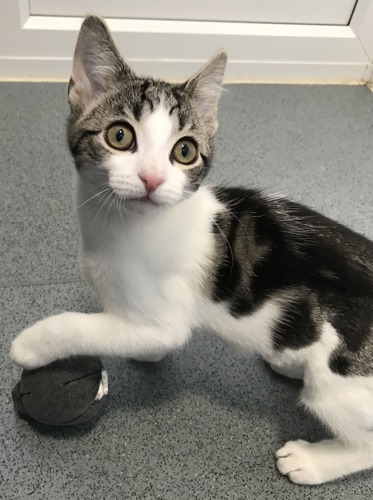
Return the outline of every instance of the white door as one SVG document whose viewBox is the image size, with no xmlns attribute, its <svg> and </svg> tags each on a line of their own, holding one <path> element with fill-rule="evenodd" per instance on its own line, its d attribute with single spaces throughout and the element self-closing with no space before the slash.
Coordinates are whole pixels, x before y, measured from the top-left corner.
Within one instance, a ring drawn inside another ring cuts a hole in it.
<svg viewBox="0 0 373 500">
<path fill-rule="evenodd" d="M 178 80 L 190 75 L 217 49 L 225 47 L 230 55 L 226 81 L 352 83 L 364 83 L 370 79 L 372 72 L 373 48 L 373 0 L 135 0 L 64 0 L 60 1 L 42 0 L 0 0 L 0 79 L 49 79 L 67 80 L 70 74 L 72 56 L 78 31 L 83 17 L 88 12 L 98 12 L 106 18 L 121 51 L 137 72 Z"/>
<path fill-rule="evenodd" d="M 79 0 L 65 0 L 61 2 L 52 2 L 48 0 L 30 0 L 30 11 L 32 15 L 75 16 L 83 16 L 88 12 L 99 12 L 102 16 L 112 18 L 174 20 L 218 21 L 250 22 L 257 23 L 284 23 L 338 25 L 347 25 L 350 19 L 357 0 L 186 0 L 135 0 Z"/>
</svg>

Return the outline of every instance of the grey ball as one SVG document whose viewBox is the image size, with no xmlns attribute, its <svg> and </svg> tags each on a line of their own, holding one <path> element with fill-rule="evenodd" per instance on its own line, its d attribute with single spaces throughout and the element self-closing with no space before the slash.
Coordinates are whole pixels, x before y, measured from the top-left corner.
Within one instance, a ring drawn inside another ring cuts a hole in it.
<svg viewBox="0 0 373 500">
<path fill-rule="evenodd" d="M 36 421 L 45 424 L 57 426 L 66 425 L 74 425 L 88 421 L 99 412 L 107 396 L 107 376 L 100 359 L 91 357 L 74 357 L 74 358 L 59 360 L 35 370 L 24 370 L 20 380 L 13 389 L 12 394 L 15 409 L 21 416 L 30 417 Z"/>
</svg>

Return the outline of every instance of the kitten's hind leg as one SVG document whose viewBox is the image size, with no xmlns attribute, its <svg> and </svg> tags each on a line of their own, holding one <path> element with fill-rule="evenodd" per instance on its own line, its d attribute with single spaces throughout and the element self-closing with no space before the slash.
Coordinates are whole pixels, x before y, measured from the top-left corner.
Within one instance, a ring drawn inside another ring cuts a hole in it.
<svg viewBox="0 0 373 500">
<path fill-rule="evenodd" d="M 341 375 L 332 371 L 329 365 L 329 357 L 334 351 L 339 342 L 338 336 L 333 328 L 327 324 L 319 341 L 308 348 L 308 356 L 301 399 L 304 404 L 337 438 L 314 443 L 309 443 L 301 440 L 288 442 L 276 454 L 278 468 L 281 473 L 286 475 L 294 482 L 302 484 L 320 484 L 359 471 L 373 467 L 373 376 Z"/>
<path fill-rule="evenodd" d="M 320 484 L 356 472 L 373 467 L 373 445 L 368 445 L 362 446 L 355 444 L 347 444 L 338 439 L 330 439 L 315 443 L 311 443 L 301 440 L 287 442 L 276 454 L 278 470 L 283 474 L 288 476 L 292 482 L 300 484 Z"/>
</svg>

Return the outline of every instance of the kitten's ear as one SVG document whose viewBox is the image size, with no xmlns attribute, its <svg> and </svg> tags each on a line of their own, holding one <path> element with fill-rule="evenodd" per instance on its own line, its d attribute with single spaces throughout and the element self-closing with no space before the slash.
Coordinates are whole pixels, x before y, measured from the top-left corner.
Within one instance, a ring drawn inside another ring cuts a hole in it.
<svg viewBox="0 0 373 500">
<path fill-rule="evenodd" d="M 119 53 L 110 34 L 109 30 L 105 23 L 101 18 L 94 16 L 87 16 L 82 24 L 78 37 L 73 62 L 73 69 L 71 78 L 69 83 L 68 92 L 69 101 L 72 106 L 78 105 L 82 109 L 100 94 L 109 90 L 114 86 L 117 81 L 133 75 L 133 73 L 129 66 L 124 62 Z"/>
<path fill-rule="evenodd" d="M 186 82 L 186 90 L 191 93 L 192 102 L 201 121 L 213 136 L 217 128 L 217 106 L 222 88 L 221 88 L 227 61 L 227 54 L 225 50 L 220 50 L 212 56 L 212 57 L 199 72 Z"/>
</svg>

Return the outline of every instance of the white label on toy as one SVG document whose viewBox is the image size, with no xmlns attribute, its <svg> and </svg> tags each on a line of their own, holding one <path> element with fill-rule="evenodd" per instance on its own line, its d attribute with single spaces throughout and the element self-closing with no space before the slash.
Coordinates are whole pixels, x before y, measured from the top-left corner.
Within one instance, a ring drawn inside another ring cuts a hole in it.
<svg viewBox="0 0 373 500">
<path fill-rule="evenodd" d="M 104 370 L 102 370 L 101 375 L 101 380 L 97 395 L 95 399 L 96 401 L 101 399 L 108 394 L 109 387 L 108 386 L 108 375 L 106 371 Z"/>
</svg>

